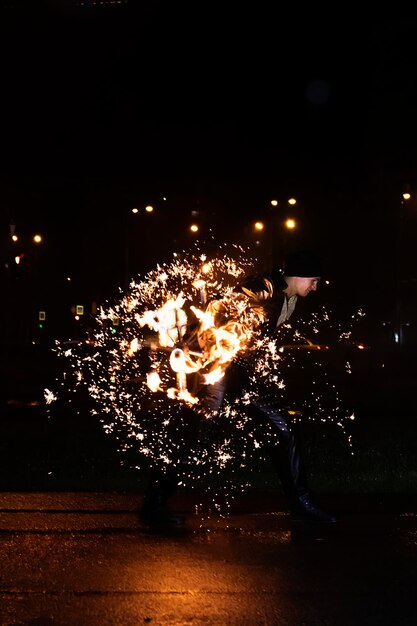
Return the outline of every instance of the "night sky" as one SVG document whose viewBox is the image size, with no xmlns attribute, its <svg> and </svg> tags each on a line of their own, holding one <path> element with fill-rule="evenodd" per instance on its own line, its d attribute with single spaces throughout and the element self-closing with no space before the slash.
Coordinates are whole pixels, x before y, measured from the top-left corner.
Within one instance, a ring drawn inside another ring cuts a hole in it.
<svg viewBox="0 0 417 626">
<path fill-rule="evenodd" d="M 404 186 L 416 191 L 416 141 L 417 54 L 414 45 L 417 22 L 408 16 L 368 17 L 355 13 L 291 10 L 260 3 L 225 7 L 225 3 L 123 2 L 104 6 L 61 0 L 40 3 L 2 2 L 0 30 L 1 80 L 0 204 L 3 236 L 12 218 L 22 229 L 42 228 L 48 237 L 49 273 L 72 272 L 84 278 L 83 290 L 93 287 L 100 300 L 124 281 L 125 218 L 132 206 L 151 202 L 165 209 L 164 232 L 170 234 L 163 246 L 188 244 L 175 230 L 197 208 L 215 223 L 216 237 L 240 238 L 244 221 L 264 214 L 272 197 L 284 202 L 291 194 L 298 199 L 303 225 L 298 242 L 322 254 L 329 276 L 337 283 L 341 297 L 364 300 L 389 318 L 396 261 L 395 232 Z M 401 259 L 405 279 L 417 277 L 417 264 L 414 253 L 416 219 L 411 200 L 405 209 Z"/>
</svg>

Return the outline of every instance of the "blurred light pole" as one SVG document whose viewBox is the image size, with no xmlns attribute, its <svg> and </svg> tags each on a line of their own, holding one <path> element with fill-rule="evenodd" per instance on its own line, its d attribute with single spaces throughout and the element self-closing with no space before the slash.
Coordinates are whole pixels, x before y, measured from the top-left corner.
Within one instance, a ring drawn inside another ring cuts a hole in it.
<svg viewBox="0 0 417 626">
<path fill-rule="evenodd" d="M 139 213 L 139 209 L 136 206 L 126 213 L 124 229 L 125 231 L 125 260 L 124 283 L 124 287 L 126 291 L 128 290 L 131 278 L 130 273 L 130 261 L 131 249 L 130 251 L 131 229 L 132 215 L 134 216 Z"/>
<path fill-rule="evenodd" d="M 410 189 L 410 185 L 406 184 L 404 187 L 399 208 L 397 215 L 396 234 L 396 247 L 395 270 L 395 304 L 394 327 L 394 343 L 400 346 L 403 346 L 403 331 L 402 308 L 402 292 L 401 288 L 402 280 L 402 271 L 403 267 L 402 263 L 403 251 L 404 212 L 406 205 L 411 198 Z"/>
<path fill-rule="evenodd" d="M 124 286 L 127 291 L 133 274 L 137 274 L 138 267 L 140 271 L 148 270 L 160 246 L 160 233 L 156 235 L 155 231 L 161 216 L 160 204 L 156 206 L 153 204 L 143 204 L 140 208 L 137 206 L 127 211 L 125 216 L 124 233 L 124 251 L 125 255 L 124 270 Z M 167 201 L 164 196 L 161 201 Z M 131 236 L 135 237 L 134 242 Z"/>
<path fill-rule="evenodd" d="M 44 325 L 39 325 L 39 310 L 43 310 L 45 301 L 48 290 L 46 280 L 44 258 L 40 252 L 44 242 L 44 236 L 38 233 L 29 233 L 27 227 L 21 232 L 13 220 L 9 224 L 10 237 L 9 241 L 7 266 L 9 279 L 10 306 L 8 312 L 8 327 L 11 338 L 18 344 L 24 344 L 35 343 L 39 337 L 39 331 Z"/>
<path fill-rule="evenodd" d="M 271 229 L 265 220 L 258 219 L 252 223 L 251 221 L 249 238 L 250 244 L 255 246 L 255 254 L 258 261 L 262 266 L 269 262 L 269 236 Z"/>
</svg>

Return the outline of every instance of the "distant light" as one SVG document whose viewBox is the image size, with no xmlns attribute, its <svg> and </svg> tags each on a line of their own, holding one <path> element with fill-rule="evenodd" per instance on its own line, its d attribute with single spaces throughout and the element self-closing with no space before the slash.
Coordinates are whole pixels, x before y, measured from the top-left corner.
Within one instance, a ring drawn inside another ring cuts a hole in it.
<svg viewBox="0 0 417 626">
<path fill-rule="evenodd" d="M 71 277 L 67 277 L 66 280 L 70 282 L 72 280 Z"/>
<path fill-rule="evenodd" d="M 140 211 L 139 210 L 137 207 L 133 207 L 135 208 L 132 208 L 131 212 L 134 214 L 136 214 Z"/>
<path fill-rule="evenodd" d="M 13 236 L 12 234 L 12 238 L 13 242 L 17 242 L 18 240 L 18 236 L 14 234 Z"/>
<path fill-rule="evenodd" d="M 37 234 L 33 236 L 33 241 L 36 243 L 41 243 L 42 241 L 42 236 L 38 234 Z"/>
<path fill-rule="evenodd" d="M 407 192 L 406 192 L 401 195 L 403 195 L 403 199 L 405 200 L 409 200 L 411 198 L 411 194 Z"/>
<path fill-rule="evenodd" d="M 154 209 L 152 205 L 148 205 L 145 207 L 145 211 L 149 213 L 153 212 Z"/>
<path fill-rule="evenodd" d="M 296 221 L 293 219 L 288 219 L 285 221 L 285 225 L 287 229 L 291 230 L 295 228 L 296 226 Z"/>
<path fill-rule="evenodd" d="M 259 231 L 262 231 L 264 228 L 264 223 L 259 221 L 254 224 L 254 228 Z"/>
<path fill-rule="evenodd" d="M 16 256 L 15 257 L 15 262 L 18 266 L 19 265 L 21 261 L 21 257 L 22 259 L 23 255 L 18 255 Z"/>
<path fill-rule="evenodd" d="M 129 0 L 79 0 L 78 3 L 80 6 L 84 6 L 88 7 L 98 5 L 119 4 L 117 5 L 123 4 L 127 4 Z"/>
<path fill-rule="evenodd" d="M 295 198 L 289 198 L 288 200 L 288 204 L 293 205 L 295 205 L 297 201 L 296 200 Z"/>
<path fill-rule="evenodd" d="M 193 232 L 198 232 L 199 228 L 197 224 L 193 224 L 190 226 L 190 230 Z"/>
<path fill-rule="evenodd" d="M 276 200 L 271 200 L 270 204 L 273 206 L 278 206 L 278 201 Z"/>
<path fill-rule="evenodd" d="M 206 274 L 210 272 L 211 267 L 209 263 L 205 263 L 204 265 L 203 263 L 202 269 L 201 267 L 202 272 Z"/>
</svg>

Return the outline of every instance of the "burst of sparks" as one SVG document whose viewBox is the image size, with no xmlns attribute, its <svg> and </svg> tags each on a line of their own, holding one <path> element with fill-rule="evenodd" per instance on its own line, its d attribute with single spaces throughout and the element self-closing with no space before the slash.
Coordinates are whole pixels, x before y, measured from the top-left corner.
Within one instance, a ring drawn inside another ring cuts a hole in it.
<svg viewBox="0 0 417 626">
<path fill-rule="evenodd" d="M 68 368 L 61 386 L 74 392 L 85 389 L 92 404 L 91 413 L 100 417 L 105 432 L 117 436 L 121 451 L 132 450 L 158 466 L 179 462 L 185 446 L 192 466 L 209 465 L 209 474 L 219 472 L 234 462 L 242 469 L 251 457 L 251 451 L 260 447 L 259 442 L 246 434 L 251 425 L 243 409 L 265 388 L 277 396 L 296 419 L 316 419 L 345 428 L 345 423 L 355 417 L 344 409 L 337 389 L 323 377 L 320 390 L 316 389 L 305 398 L 288 399 L 286 377 L 294 363 L 294 357 L 284 356 L 279 348 L 281 338 L 280 329 L 274 338 L 262 336 L 256 311 L 248 306 L 246 296 L 236 294 L 233 290 L 239 280 L 255 269 L 256 261 L 241 246 L 220 246 L 215 256 L 198 251 L 185 253 L 134 281 L 118 301 L 101 308 L 95 321 L 94 340 L 90 346 L 83 342 L 69 350 L 58 342 L 56 349 L 58 356 L 64 358 Z M 199 409 L 198 389 L 224 375 L 225 369 L 234 359 L 247 354 L 248 383 L 241 391 L 239 398 L 225 402 L 219 423 L 224 429 L 216 428 L 216 418 L 202 415 Z M 307 325 L 314 333 L 322 323 L 330 323 L 328 312 L 323 309 L 322 313 L 315 313 Z M 58 399 L 59 395 L 45 389 L 45 401 L 50 404 Z M 216 432 L 208 445 L 204 434 L 208 424 Z M 112 333 L 112 321 L 117 318 L 119 322 L 117 334 Z M 190 481 L 201 470 L 190 469 Z M 291 331 L 291 325 L 285 324 L 285 332 Z"/>
<path fill-rule="evenodd" d="M 50 390 L 49 389 L 45 389 L 44 391 L 44 395 L 46 403 L 49 404 L 56 401 L 57 400 L 57 396 Z"/>
</svg>

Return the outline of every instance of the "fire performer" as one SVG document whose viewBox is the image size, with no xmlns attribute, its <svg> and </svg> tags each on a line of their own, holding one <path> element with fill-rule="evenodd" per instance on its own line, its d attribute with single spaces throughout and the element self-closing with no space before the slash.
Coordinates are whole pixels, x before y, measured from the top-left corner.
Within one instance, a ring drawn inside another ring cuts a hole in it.
<svg viewBox="0 0 417 626">
<path fill-rule="evenodd" d="M 270 426 L 274 436 L 266 442 L 266 451 L 279 475 L 284 493 L 287 499 L 292 521 L 335 524 L 336 518 L 323 510 L 313 501 L 308 485 L 307 476 L 300 449 L 299 437 L 288 413 L 279 406 L 280 402 L 278 396 L 268 388 L 260 386 L 246 410 L 255 423 L 262 423 Z M 298 300 L 317 290 L 322 273 L 320 261 L 311 251 L 299 251 L 286 256 L 283 269 L 275 268 L 270 272 L 250 276 L 239 283 L 235 290 L 237 294 L 243 294 L 247 299 L 247 306 L 255 310 L 260 321 L 262 331 L 273 338 L 278 328 L 290 319 L 294 313 Z M 181 462 L 176 468 L 172 467 L 163 473 L 157 473 L 150 481 L 141 511 L 141 520 L 152 525 L 182 523 L 184 519 L 171 513 L 168 507 L 168 499 L 175 492 L 181 471 Z M 244 355 L 234 360 L 228 365 L 224 376 L 211 384 L 201 386 L 199 399 L 204 411 L 212 414 L 220 411 L 226 394 L 235 392 L 236 381 L 240 384 L 245 375 L 241 365 Z M 256 352 L 249 351 L 251 360 Z M 221 299 L 218 309 L 221 313 Z"/>
</svg>

